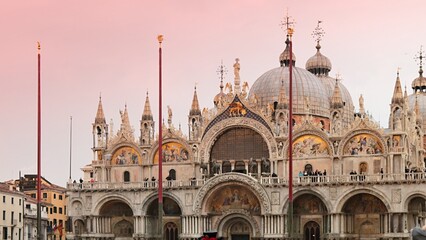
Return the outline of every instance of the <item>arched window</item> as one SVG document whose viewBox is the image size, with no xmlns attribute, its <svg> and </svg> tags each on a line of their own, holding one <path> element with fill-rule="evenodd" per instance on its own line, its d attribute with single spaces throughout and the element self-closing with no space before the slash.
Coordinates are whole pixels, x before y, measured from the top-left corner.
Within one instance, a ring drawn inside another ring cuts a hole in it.
<svg viewBox="0 0 426 240">
<path fill-rule="evenodd" d="M 311 164 L 306 164 L 304 170 L 306 172 L 309 174 L 309 173 L 313 173 L 313 168 Z"/>
<path fill-rule="evenodd" d="M 176 180 L 176 170 L 172 169 L 169 171 L 169 175 L 171 179 L 172 180 Z"/>
<path fill-rule="evenodd" d="M 124 182 L 130 182 L 130 173 L 127 171 L 125 171 L 123 175 Z"/>
<path fill-rule="evenodd" d="M 178 229 L 176 224 L 171 222 L 170 222 L 165 225 L 165 232 L 164 230 L 165 238 L 163 239 L 170 240 L 178 240 Z"/>
</svg>

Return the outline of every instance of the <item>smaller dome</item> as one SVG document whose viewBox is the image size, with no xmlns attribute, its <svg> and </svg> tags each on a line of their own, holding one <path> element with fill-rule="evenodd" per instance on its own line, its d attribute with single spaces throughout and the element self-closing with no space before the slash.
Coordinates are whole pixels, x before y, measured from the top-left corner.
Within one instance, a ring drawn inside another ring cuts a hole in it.
<svg viewBox="0 0 426 240">
<path fill-rule="evenodd" d="M 420 68 L 419 73 L 419 77 L 413 80 L 412 84 L 412 88 L 414 91 L 426 89 L 426 78 L 422 76 L 423 72 L 422 68 Z"/>
<path fill-rule="evenodd" d="M 305 66 L 306 70 L 307 70 L 316 75 L 328 75 L 328 72 L 332 69 L 332 65 L 330 60 L 320 52 L 320 50 L 321 46 L 320 46 L 319 42 L 318 42 L 316 47 L 317 51 L 315 55 L 308 59 Z"/>
<path fill-rule="evenodd" d="M 285 43 L 286 43 L 286 47 L 285 49 L 280 55 L 279 59 L 281 67 L 285 66 L 289 66 L 290 57 L 290 53 L 289 44 L 290 42 L 288 38 Z M 292 53 L 292 65 L 295 66 L 296 57 L 293 51 Z"/>
</svg>

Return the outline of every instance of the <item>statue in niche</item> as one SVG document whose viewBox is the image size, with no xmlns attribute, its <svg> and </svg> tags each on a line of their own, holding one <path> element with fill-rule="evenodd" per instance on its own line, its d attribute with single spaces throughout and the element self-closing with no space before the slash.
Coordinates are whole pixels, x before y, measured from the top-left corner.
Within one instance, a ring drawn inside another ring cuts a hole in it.
<svg viewBox="0 0 426 240">
<path fill-rule="evenodd" d="M 339 113 L 335 113 L 334 117 L 333 118 L 333 122 L 332 133 L 337 134 L 339 134 L 341 129 L 341 122 Z"/>
<path fill-rule="evenodd" d="M 282 141 L 281 140 L 278 144 L 278 155 L 281 156 L 282 154 L 282 150 L 284 145 Z"/>
<path fill-rule="evenodd" d="M 339 141 L 334 141 L 333 144 L 334 149 L 334 153 L 337 154 L 339 143 Z"/>
<path fill-rule="evenodd" d="M 401 119 L 398 117 L 396 117 L 394 121 L 394 130 L 402 130 L 402 126 Z"/>
</svg>

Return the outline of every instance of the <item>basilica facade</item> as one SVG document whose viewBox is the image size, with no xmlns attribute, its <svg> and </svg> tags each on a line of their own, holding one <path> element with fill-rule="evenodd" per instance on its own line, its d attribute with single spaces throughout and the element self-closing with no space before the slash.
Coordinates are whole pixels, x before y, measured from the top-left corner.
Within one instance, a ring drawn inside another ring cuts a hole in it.
<svg viewBox="0 0 426 240">
<path fill-rule="evenodd" d="M 348 90 L 339 80 L 328 76 L 333 64 L 323 53 L 318 39 L 315 55 L 308 59 L 304 68 L 297 66 L 295 54 L 290 59 L 289 43 L 279 57 L 277 67 L 265 72 L 251 86 L 240 79 L 240 61 L 235 59 L 233 82 L 225 83 L 222 78 L 216 95 L 212 94 L 213 108 L 200 108 L 195 88 L 192 104 L 188 104 L 188 133 L 183 133 L 180 128 L 174 126 L 172 109 L 168 108 L 168 117 L 162 132 L 163 144 L 159 145 L 148 93 L 140 123 L 140 134 L 135 134 L 129 121 L 127 107 L 121 113 L 121 125 L 117 132 L 112 132 L 112 126 L 105 121 L 101 98 L 93 125 L 93 156 L 83 168 L 83 183 L 71 183 L 67 185 L 68 213 L 72 224 L 66 239 L 198 239 L 205 231 L 214 231 L 224 239 L 408 239 L 411 227 L 425 224 L 426 210 L 426 183 L 424 154 L 425 144 L 424 132 L 426 125 L 426 79 L 420 66 L 419 75 L 412 81 L 412 94 L 402 90 L 398 73 L 395 77 L 394 91 L 390 104 L 389 126 L 384 129 L 365 112 L 363 96 L 357 97 L 356 107 Z M 289 221 L 289 123 L 292 127 L 293 220 Z M 163 182 L 163 216 L 160 223 L 158 216 L 158 180 Z M 293 118 L 289 119 L 289 72 L 292 65 Z M 158 179 L 159 161 L 162 161 L 163 179 Z M 293 234 L 289 234 L 288 222 L 292 223 Z M 163 236 L 158 236 L 158 228 L 162 228 Z M 162 159 L 158 158 L 162 150 Z"/>
</svg>

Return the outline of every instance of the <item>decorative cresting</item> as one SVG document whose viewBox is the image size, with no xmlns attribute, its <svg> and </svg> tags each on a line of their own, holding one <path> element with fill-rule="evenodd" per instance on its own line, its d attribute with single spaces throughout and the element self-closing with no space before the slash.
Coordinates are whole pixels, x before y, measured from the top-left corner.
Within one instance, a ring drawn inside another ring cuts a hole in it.
<svg viewBox="0 0 426 240">
<path fill-rule="evenodd" d="M 224 131 L 230 128 L 235 127 L 246 127 L 252 129 L 260 134 L 264 139 L 268 147 L 271 159 L 277 158 L 277 144 L 272 133 L 269 128 L 267 128 L 260 122 L 254 119 L 248 118 L 229 118 L 222 121 L 210 128 L 210 131 L 206 132 L 200 146 L 200 155 L 201 163 L 206 162 L 210 159 L 210 152 L 213 145 L 217 137 Z"/>
<path fill-rule="evenodd" d="M 193 207 L 194 213 L 201 214 L 203 204 L 206 200 L 206 196 L 208 196 L 209 192 L 214 190 L 219 184 L 226 183 L 241 183 L 249 189 L 251 189 L 258 199 L 262 207 L 261 210 L 262 214 L 269 213 L 271 209 L 270 204 L 270 200 L 268 195 L 264 188 L 261 186 L 257 180 L 247 175 L 238 173 L 227 173 L 216 176 L 207 181 L 197 194 Z"/>
<path fill-rule="evenodd" d="M 378 155 L 378 154 L 386 156 L 388 152 L 387 146 L 386 146 L 385 142 L 376 131 L 367 129 L 363 129 L 365 130 L 360 130 L 352 132 L 344 138 L 339 146 L 338 152 L 340 156 L 347 155 L 351 155 L 355 156 L 359 155 L 363 156 L 368 155 Z"/>
<path fill-rule="evenodd" d="M 252 226 L 253 230 L 257 237 L 258 236 L 260 236 L 260 228 L 257 221 L 256 220 L 249 212 L 243 209 L 231 209 L 225 212 L 224 212 L 222 216 L 221 215 L 214 224 L 213 229 L 217 229 L 219 233 L 220 232 L 223 232 L 222 228 L 226 223 L 229 219 L 231 219 L 239 217 L 244 219 Z M 255 236 L 251 236 L 254 237 L 256 237 Z"/>
<path fill-rule="evenodd" d="M 222 121 L 226 120 L 226 119 L 238 117 L 243 117 L 253 119 L 265 126 L 272 134 L 272 130 L 266 121 L 259 115 L 253 112 L 245 106 L 239 98 L 238 95 L 235 95 L 234 99 L 225 110 L 212 120 L 207 126 L 204 132 L 202 139 L 204 139 L 205 135 L 208 133 L 211 128 Z"/>
</svg>

